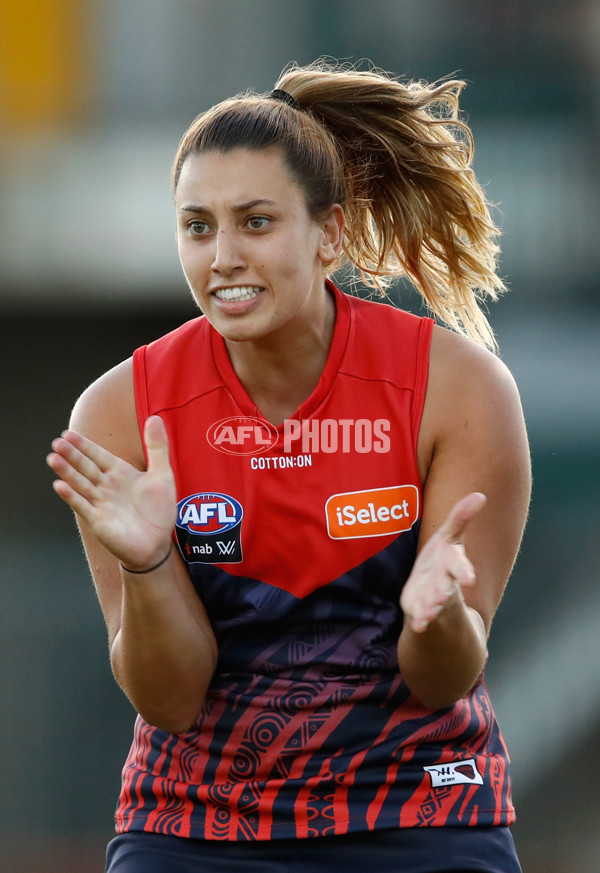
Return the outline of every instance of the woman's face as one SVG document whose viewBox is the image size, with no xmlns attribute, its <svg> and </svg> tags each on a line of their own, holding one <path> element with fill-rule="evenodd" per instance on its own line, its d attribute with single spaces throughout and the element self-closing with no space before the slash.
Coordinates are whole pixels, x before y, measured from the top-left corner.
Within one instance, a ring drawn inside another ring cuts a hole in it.
<svg viewBox="0 0 600 873">
<path fill-rule="evenodd" d="M 305 330 L 314 331 L 327 311 L 323 266 L 334 262 L 341 249 L 343 228 L 343 212 L 336 205 L 322 221 L 315 221 L 308 212 L 303 191 L 290 175 L 277 148 L 254 151 L 240 148 L 224 153 L 213 151 L 187 157 L 183 166 L 175 196 L 179 256 L 188 282 L 198 305 L 214 327 L 227 339 L 234 341 L 273 339 L 283 340 Z"/>
</svg>

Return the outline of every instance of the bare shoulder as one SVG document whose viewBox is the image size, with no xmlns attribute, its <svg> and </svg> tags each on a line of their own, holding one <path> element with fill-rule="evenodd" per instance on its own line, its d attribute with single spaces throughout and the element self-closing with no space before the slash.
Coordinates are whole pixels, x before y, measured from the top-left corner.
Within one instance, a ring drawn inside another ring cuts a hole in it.
<svg viewBox="0 0 600 873">
<path fill-rule="evenodd" d="M 505 431 L 513 431 L 513 435 L 522 438 L 524 434 L 523 414 L 518 390 L 511 372 L 496 355 L 469 339 L 436 325 L 432 337 L 428 385 L 420 438 L 420 453 L 425 467 L 441 441 L 450 435 L 462 434 L 463 439 L 468 434 L 479 439 L 491 439 L 495 433 L 497 439 L 502 440 Z"/>
<path fill-rule="evenodd" d="M 509 370 L 499 357 L 467 337 L 461 336 L 443 327 L 435 326 L 433 333 L 431 346 L 429 386 L 433 392 L 440 391 L 444 393 L 449 391 L 467 398 L 470 392 L 506 392 L 518 397 L 515 381 Z"/>
<path fill-rule="evenodd" d="M 75 404 L 70 421 L 70 427 L 140 469 L 145 467 L 143 448 L 137 420 L 133 376 L 133 361 L 129 358 L 105 373 L 95 381 L 84 391 Z"/>
</svg>

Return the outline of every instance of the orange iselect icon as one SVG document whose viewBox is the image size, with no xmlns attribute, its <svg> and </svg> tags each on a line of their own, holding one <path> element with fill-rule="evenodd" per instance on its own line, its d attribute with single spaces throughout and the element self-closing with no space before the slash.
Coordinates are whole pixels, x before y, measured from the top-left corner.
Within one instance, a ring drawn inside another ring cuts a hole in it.
<svg viewBox="0 0 600 873">
<path fill-rule="evenodd" d="M 400 485 L 391 487 L 332 495 L 326 502 L 325 508 L 329 537 L 336 539 L 381 536 L 399 533 L 410 529 L 417 519 L 419 512 L 419 492 L 415 485 Z"/>
</svg>

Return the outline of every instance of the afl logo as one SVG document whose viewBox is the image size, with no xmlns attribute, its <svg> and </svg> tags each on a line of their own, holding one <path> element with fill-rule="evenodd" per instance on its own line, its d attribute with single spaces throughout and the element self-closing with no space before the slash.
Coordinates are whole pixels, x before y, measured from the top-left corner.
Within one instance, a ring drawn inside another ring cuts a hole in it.
<svg viewBox="0 0 600 873">
<path fill-rule="evenodd" d="M 177 526 L 185 529 L 193 534 L 208 535 L 224 534 L 240 524 L 243 514 L 243 509 L 240 503 L 232 497 L 219 493 L 207 492 L 193 495 L 179 502 Z"/>
<path fill-rule="evenodd" d="M 176 535 L 181 554 L 188 564 L 201 563 L 238 563 L 243 560 L 241 538 L 243 509 L 240 503 L 231 496 L 216 492 L 202 492 L 187 497 L 178 503 L 177 510 Z"/>
<path fill-rule="evenodd" d="M 274 446 L 279 437 L 277 429 L 268 421 L 253 417 L 236 416 L 222 419 L 209 427 L 206 434 L 207 440 L 213 448 L 223 453 L 234 455 L 252 455 L 262 453 Z"/>
</svg>

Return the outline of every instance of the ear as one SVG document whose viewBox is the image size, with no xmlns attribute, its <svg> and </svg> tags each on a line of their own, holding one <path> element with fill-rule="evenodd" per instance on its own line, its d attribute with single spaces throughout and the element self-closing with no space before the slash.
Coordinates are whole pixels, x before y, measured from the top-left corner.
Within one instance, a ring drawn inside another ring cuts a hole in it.
<svg viewBox="0 0 600 873">
<path fill-rule="evenodd" d="M 345 221 L 345 217 L 342 207 L 338 204 L 334 204 L 325 217 L 319 222 L 321 229 L 321 239 L 318 252 L 318 257 L 324 265 L 332 264 L 339 256 L 342 250 Z"/>
</svg>

